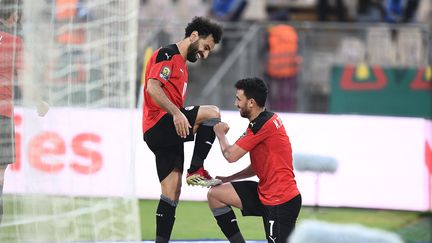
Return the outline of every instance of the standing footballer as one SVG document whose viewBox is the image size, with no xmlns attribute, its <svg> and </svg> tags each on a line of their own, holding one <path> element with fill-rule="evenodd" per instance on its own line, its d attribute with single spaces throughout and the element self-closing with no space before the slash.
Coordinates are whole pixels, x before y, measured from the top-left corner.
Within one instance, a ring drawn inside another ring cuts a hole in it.
<svg viewBox="0 0 432 243">
<path fill-rule="evenodd" d="M 276 114 L 266 110 L 265 105 L 268 89 L 264 81 L 258 78 L 249 78 L 238 81 L 235 85 L 237 90 L 235 105 L 239 110 L 241 116 L 249 120 L 249 125 L 245 133 L 231 146 L 225 135 L 229 129 L 228 124 L 221 122 L 214 126 L 214 130 L 218 138 L 223 155 L 230 163 L 235 162 L 249 152 L 251 163 L 248 167 L 237 173 L 226 177 L 215 177 L 222 180 L 224 184 L 211 188 L 208 193 L 208 200 L 209 206 L 220 228 L 230 242 L 245 242 L 236 222 L 236 217 L 230 206 L 241 209 L 243 216 L 262 216 L 267 240 L 272 243 L 279 242 L 286 243 L 289 235 L 293 230 L 301 207 L 301 196 L 294 178 L 291 144 L 280 117 Z M 254 176 L 258 177 L 259 181 L 235 181 Z"/>
<path fill-rule="evenodd" d="M 184 142 L 193 141 L 196 133 L 195 144 L 191 163 L 186 180 L 189 185 L 196 185 L 208 187 L 222 183 L 217 179 L 213 179 L 204 168 L 203 164 L 210 150 L 215 139 L 215 134 L 212 127 L 220 120 L 220 113 L 218 107 L 209 105 L 184 107 L 188 82 L 188 69 L 186 62 L 195 62 L 199 59 L 206 59 L 215 46 L 221 39 L 222 27 L 203 17 L 196 17 L 186 26 L 184 39 L 176 43 L 158 49 L 149 60 L 146 66 L 144 94 L 143 117 L 143 125 L 144 139 L 150 149 L 155 154 L 157 171 L 161 187 L 161 195 L 156 214 L 156 242 L 168 242 L 174 225 L 176 207 L 178 203 L 182 181 L 184 158 Z"/>
</svg>

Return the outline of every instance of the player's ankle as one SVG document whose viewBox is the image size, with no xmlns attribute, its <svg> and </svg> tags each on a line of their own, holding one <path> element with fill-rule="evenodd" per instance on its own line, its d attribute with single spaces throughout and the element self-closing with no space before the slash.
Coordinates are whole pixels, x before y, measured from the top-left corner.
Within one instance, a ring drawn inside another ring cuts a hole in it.
<svg viewBox="0 0 432 243">
<path fill-rule="evenodd" d="M 195 172 L 203 166 L 192 165 L 192 163 L 189 169 L 188 168 L 188 173 L 194 173 Z"/>
</svg>

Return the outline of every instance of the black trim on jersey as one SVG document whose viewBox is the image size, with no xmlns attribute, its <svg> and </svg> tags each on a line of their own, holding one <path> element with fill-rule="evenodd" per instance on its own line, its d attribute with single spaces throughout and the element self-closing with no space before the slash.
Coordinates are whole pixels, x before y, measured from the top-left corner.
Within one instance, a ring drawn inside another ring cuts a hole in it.
<svg viewBox="0 0 432 243">
<path fill-rule="evenodd" d="M 250 128 L 254 135 L 255 134 L 262 128 L 262 127 L 274 114 L 275 113 L 265 110 L 259 114 L 257 118 L 250 122 L 248 127 Z"/>
<path fill-rule="evenodd" d="M 180 52 L 176 44 L 172 44 L 161 48 L 162 49 L 159 49 L 156 59 L 156 63 L 158 63 L 164 61 L 171 60 L 174 55 L 179 54 L 180 54 Z"/>
</svg>

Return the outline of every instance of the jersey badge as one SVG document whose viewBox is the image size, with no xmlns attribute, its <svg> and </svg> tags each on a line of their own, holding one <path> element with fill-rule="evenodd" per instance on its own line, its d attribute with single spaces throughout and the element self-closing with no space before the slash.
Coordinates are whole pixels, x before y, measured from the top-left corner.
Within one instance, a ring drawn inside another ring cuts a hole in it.
<svg viewBox="0 0 432 243">
<path fill-rule="evenodd" d="M 170 68 L 166 66 L 165 66 L 161 69 L 160 76 L 160 77 L 167 81 L 168 81 L 169 77 L 170 79 L 171 72 Z"/>
</svg>

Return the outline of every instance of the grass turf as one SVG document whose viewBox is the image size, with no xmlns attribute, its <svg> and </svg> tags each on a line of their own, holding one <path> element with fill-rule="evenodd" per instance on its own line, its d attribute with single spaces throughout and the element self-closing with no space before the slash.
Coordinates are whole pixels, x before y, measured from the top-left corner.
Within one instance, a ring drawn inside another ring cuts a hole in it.
<svg viewBox="0 0 432 243">
<path fill-rule="evenodd" d="M 57 242 L 82 240 L 87 241 L 140 240 L 153 240 L 155 235 L 155 212 L 158 201 L 115 198 L 83 198 L 69 197 L 4 195 L 5 212 L 3 222 L 0 226 L 0 242 Z M 432 213 L 399 211 L 345 208 L 323 208 L 303 207 L 300 214 L 299 223 L 306 219 L 311 219 L 344 224 L 359 224 L 369 227 L 381 229 L 398 233 L 408 243 L 432 243 Z M 177 209 L 176 220 L 172 234 L 172 240 L 226 239 L 220 231 L 208 207 L 206 202 L 181 201 Z M 257 217 L 242 217 L 240 211 L 235 209 L 240 228 L 246 240 L 263 240 L 264 236 L 261 218 Z"/>
<path fill-rule="evenodd" d="M 303 207 L 300 214 L 298 222 L 307 219 L 311 219 L 344 224 L 360 224 L 367 227 L 376 228 L 394 232 L 400 235 L 407 243 L 432 242 L 432 215 L 427 213 L 400 211 L 363 209 L 343 208 L 323 208 Z M 175 240 L 186 239 L 226 239 L 220 231 L 216 222 L 207 206 L 206 202 L 201 202 L 181 201 L 176 212 L 176 220 L 172 234 L 171 239 Z M 157 201 L 149 200 L 140 200 L 140 214 L 142 238 L 145 240 L 150 240 L 154 239 L 155 233 L 155 212 L 157 205 Z M 264 232 L 261 218 L 257 217 L 243 217 L 239 210 L 235 209 L 240 229 L 246 240 L 264 240 Z"/>
</svg>

